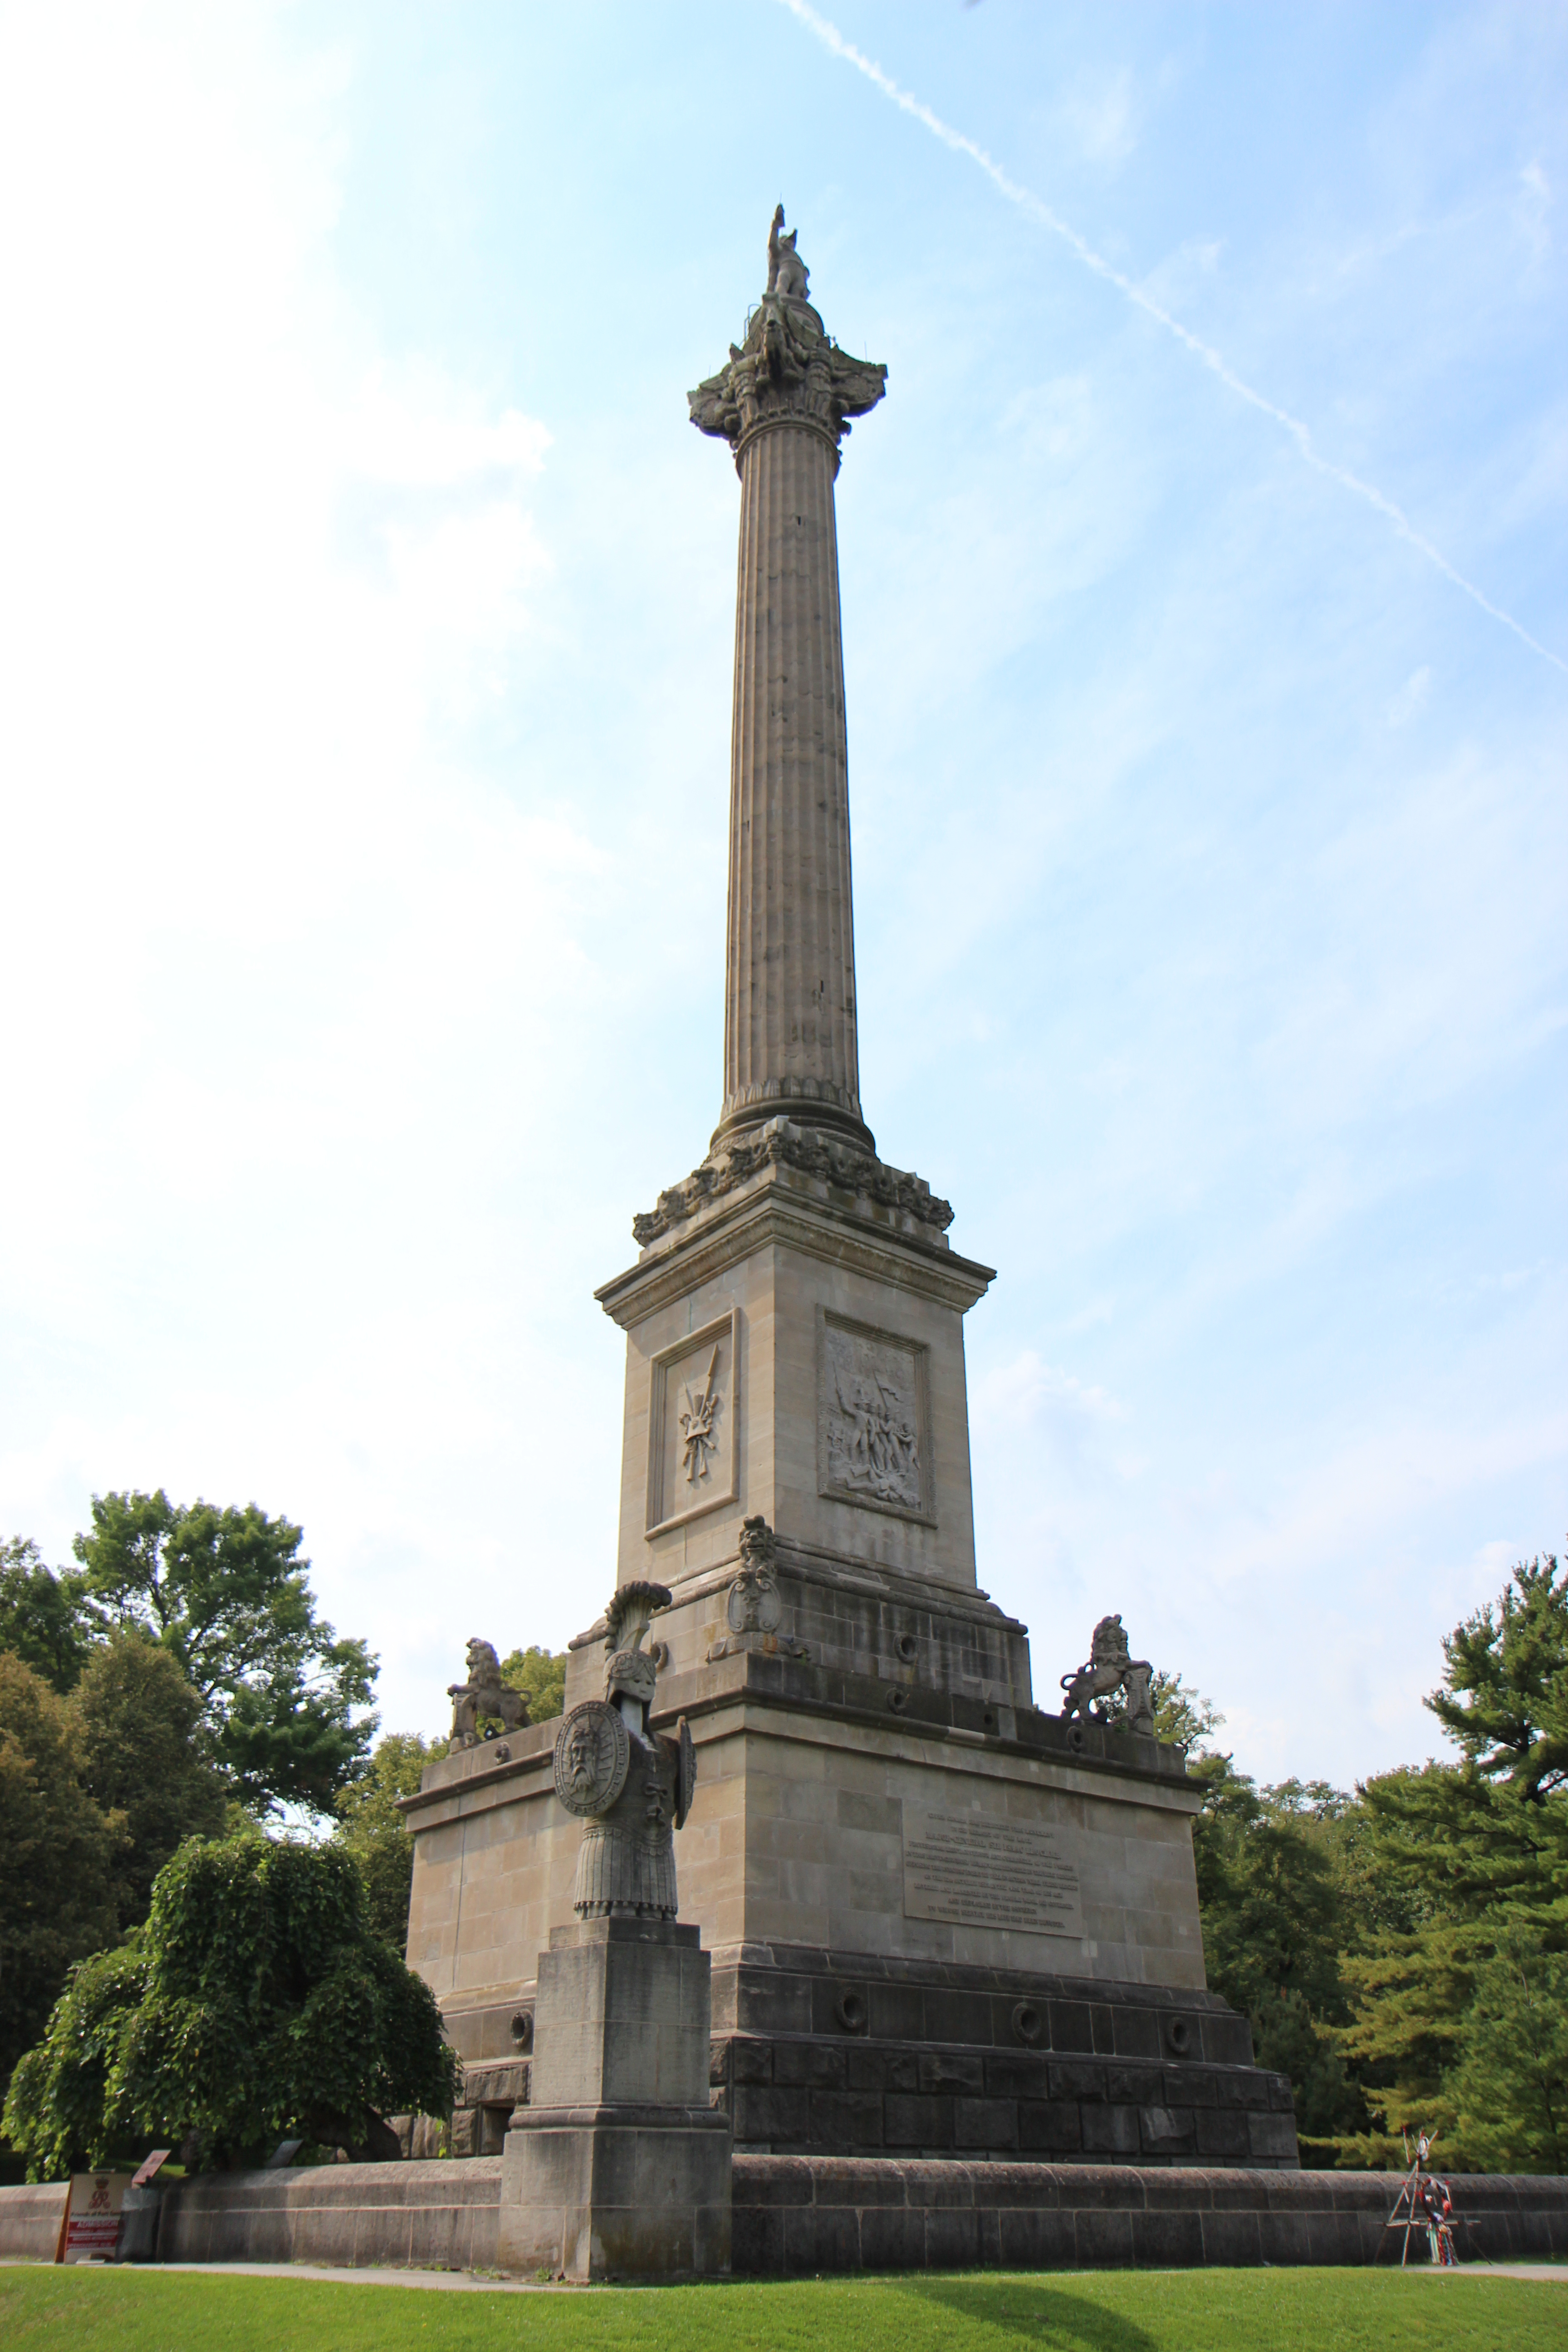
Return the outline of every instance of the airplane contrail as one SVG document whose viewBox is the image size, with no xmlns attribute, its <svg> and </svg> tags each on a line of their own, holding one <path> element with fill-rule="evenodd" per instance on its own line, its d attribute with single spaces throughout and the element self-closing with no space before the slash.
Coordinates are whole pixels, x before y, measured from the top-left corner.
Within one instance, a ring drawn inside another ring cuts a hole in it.
<svg viewBox="0 0 1568 2352">
<path fill-rule="evenodd" d="M 1232 392 L 1285 429 L 1307 464 L 1372 506 L 1456 587 L 1548 662 L 1568 674 L 1568 662 L 1549 649 L 1453 566 L 1436 547 L 1417 530 L 1399 506 L 1378 488 L 1321 454 L 1307 425 L 1243 381 L 1219 354 L 1100 253 L 1032 191 L 1014 180 L 980 144 L 946 122 L 868 57 L 805 0 L 781 0 L 781 4 L 833 55 L 856 69 L 902 111 L 918 121 L 948 148 L 971 159 L 1018 211 L 1065 242 L 1084 266 L 1106 280 L 1179 341 Z"/>
</svg>

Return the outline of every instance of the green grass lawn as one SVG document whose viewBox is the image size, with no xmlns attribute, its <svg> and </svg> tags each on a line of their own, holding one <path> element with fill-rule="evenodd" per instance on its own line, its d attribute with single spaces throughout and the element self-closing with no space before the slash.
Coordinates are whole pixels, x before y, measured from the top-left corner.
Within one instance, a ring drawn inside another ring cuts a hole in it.
<svg viewBox="0 0 1568 2352">
<path fill-rule="evenodd" d="M 453 2294 L 353 2284 L 39 2266 L 0 2268 L 0 2340 L 13 2352 L 70 2347 L 70 2352 L 495 2352 L 510 2346 L 587 2352 L 991 2352 L 1015 2345 L 1073 2352 L 1560 2352 L 1568 2339 L 1568 2285 L 1479 2277 L 1439 2279 L 1343 2269 L 952 2275 L 514 2295 Z"/>
</svg>

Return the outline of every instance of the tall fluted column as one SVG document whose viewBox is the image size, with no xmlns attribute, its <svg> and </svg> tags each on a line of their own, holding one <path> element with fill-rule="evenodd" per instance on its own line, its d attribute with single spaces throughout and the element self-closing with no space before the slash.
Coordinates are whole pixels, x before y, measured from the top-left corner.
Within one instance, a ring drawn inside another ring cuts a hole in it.
<svg viewBox="0 0 1568 2352">
<path fill-rule="evenodd" d="M 883 395 L 886 369 L 850 360 L 832 344 L 805 296 L 806 272 L 780 232 L 782 213 L 770 243 L 770 288 L 726 368 L 690 395 L 694 424 L 731 443 L 742 482 L 732 738 L 723 1108 L 718 1135 L 785 1113 L 798 1123 L 847 1132 L 870 1148 L 859 1105 L 844 681 L 834 499 L 840 436 Z"/>
</svg>

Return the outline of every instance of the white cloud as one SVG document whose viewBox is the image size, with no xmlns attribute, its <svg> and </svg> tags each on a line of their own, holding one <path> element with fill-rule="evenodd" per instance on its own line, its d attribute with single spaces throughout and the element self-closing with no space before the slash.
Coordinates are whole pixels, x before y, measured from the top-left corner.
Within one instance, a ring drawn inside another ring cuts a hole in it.
<svg viewBox="0 0 1568 2352">
<path fill-rule="evenodd" d="M 1412 673 L 1405 684 L 1390 700 L 1387 709 L 1388 724 L 1393 728 L 1404 727 L 1425 708 L 1429 695 L 1433 674 L 1429 665 L 1423 665 Z"/>
<path fill-rule="evenodd" d="M 1081 73 L 1054 107 L 1054 121 L 1086 161 L 1113 169 L 1127 161 L 1137 147 L 1142 112 L 1129 68 L 1123 67 L 1109 73 Z"/>
</svg>

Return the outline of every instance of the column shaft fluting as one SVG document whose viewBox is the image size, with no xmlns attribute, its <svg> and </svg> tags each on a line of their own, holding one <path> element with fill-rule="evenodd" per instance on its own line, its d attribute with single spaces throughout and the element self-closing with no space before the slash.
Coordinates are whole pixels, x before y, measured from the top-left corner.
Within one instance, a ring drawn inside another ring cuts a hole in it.
<svg viewBox="0 0 1568 2352">
<path fill-rule="evenodd" d="M 742 485 L 732 733 L 723 1126 L 784 1113 L 807 1122 L 860 1129 L 844 681 L 834 498 L 837 457 L 826 433 L 782 421 L 752 435 L 739 453 Z"/>
</svg>

